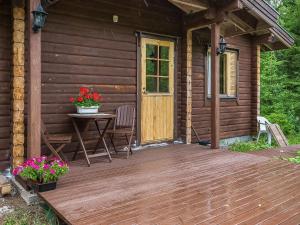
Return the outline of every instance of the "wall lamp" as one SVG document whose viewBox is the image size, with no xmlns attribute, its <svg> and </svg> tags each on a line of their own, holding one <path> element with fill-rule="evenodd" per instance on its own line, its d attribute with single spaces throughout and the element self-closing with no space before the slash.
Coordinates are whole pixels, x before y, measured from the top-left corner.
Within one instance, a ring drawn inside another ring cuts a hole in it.
<svg viewBox="0 0 300 225">
<path fill-rule="evenodd" d="M 227 46 L 227 44 L 223 36 L 221 36 L 219 44 L 219 48 L 217 48 L 217 55 L 224 54 L 226 50 Z"/>
<path fill-rule="evenodd" d="M 43 28 L 45 23 L 46 18 L 48 14 L 43 8 L 41 4 L 39 4 L 36 9 L 37 10 L 32 11 L 33 17 L 33 23 L 32 28 L 35 33 L 39 32 L 39 30 Z"/>
</svg>

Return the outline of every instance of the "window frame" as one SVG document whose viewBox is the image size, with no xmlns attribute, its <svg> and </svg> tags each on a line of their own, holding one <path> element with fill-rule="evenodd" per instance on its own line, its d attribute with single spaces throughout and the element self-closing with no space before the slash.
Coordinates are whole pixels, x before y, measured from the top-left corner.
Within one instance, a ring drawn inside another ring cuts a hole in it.
<svg viewBox="0 0 300 225">
<path fill-rule="evenodd" d="M 231 47 L 227 47 L 226 51 L 230 51 L 238 53 L 237 54 L 237 64 L 236 68 L 237 72 L 236 77 L 236 94 L 235 96 L 231 96 L 224 94 L 220 94 L 220 99 L 229 100 L 234 100 L 238 101 L 239 97 L 239 76 L 240 74 L 239 65 L 240 49 Z M 211 46 L 209 44 L 205 50 L 204 56 L 205 63 L 204 61 L 205 69 L 205 99 L 210 100 L 211 100 L 211 95 L 208 94 L 208 83 L 209 75 L 208 77 L 209 71 L 212 69 L 209 67 L 208 56 L 208 51 Z"/>
</svg>

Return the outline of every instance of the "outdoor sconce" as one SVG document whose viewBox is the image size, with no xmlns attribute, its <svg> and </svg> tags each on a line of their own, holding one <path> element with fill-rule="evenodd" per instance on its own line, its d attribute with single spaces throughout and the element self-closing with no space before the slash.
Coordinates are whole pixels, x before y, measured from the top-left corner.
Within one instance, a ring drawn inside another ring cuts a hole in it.
<svg viewBox="0 0 300 225">
<path fill-rule="evenodd" d="M 220 39 L 219 48 L 217 48 L 217 55 L 224 54 L 226 50 L 227 44 L 224 38 L 225 37 L 221 37 Z"/>
<path fill-rule="evenodd" d="M 119 19 L 118 15 L 113 15 L 113 21 L 114 23 L 118 23 Z"/>
<path fill-rule="evenodd" d="M 44 27 L 45 21 L 48 14 L 48 13 L 45 12 L 41 4 L 38 5 L 36 10 L 32 11 L 33 17 L 33 23 L 32 28 L 34 32 L 38 32 L 40 29 Z"/>
</svg>

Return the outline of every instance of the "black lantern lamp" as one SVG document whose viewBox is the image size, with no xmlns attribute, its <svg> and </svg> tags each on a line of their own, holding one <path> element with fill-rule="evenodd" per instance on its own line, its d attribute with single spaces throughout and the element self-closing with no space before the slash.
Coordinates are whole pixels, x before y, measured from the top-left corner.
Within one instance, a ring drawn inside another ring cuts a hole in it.
<svg viewBox="0 0 300 225">
<path fill-rule="evenodd" d="M 225 37 L 221 37 L 220 39 L 219 48 L 217 48 L 217 55 L 222 54 L 224 54 L 226 50 L 227 44 L 224 38 Z"/>
<path fill-rule="evenodd" d="M 36 10 L 32 11 L 33 17 L 33 23 L 32 28 L 34 32 L 38 32 L 40 29 L 44 27 L 45 21 L 48 14 L 48 13 L 45 12 L 41 4 L 38 5 Z"/>
</svg>

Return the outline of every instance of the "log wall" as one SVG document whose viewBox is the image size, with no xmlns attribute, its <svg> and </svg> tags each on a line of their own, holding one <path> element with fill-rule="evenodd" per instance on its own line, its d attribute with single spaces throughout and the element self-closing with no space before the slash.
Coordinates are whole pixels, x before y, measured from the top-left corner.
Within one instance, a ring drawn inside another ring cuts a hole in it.
<svg viewBox="0 0 300 225">
<path fill-rule="evenodd" d="M 251 59 L 252 55 L 251 46 L 252 48 L 250 36 L 239 36 L 241 37 L 227 38 L 226 40 L 230 47 L 240 49 L 239 64 L 238 90 L 239 94 L 238 99 L 221 99 L 221 138 L 237 137 L 238 136 L 251 135 L 251 127 L 255 126 L 256 122 L 251 123 L 251 106 L 253 95 L 251 94 L 253 90 L 252 85 L 255 85 L 256 83 L 251 82 Z M 201 138 L 206 140 L 210 139 L 211 125 L 210 118 L 211 120 L 211 104 L 210 100 L 206 99 L 205 90 L 205 72 L 206 68 L 205 61 L 206 48 L 205 41 L 201 41 L 201 31 L 199 35 L 194 35 L 193 46 L 193 66 L 192 87 L 193 97 L 192 122 L 200 137 Z M 193 140 L 195 141 L 195 136 L 193 136 Z"/>
<path fill-rule="evenodd" d="M 11 3 L 9 0 L 5 0 L 0 2 L 0 97 L 0 158 L 0 169 L 1 171 L 2 165 L 6 164 L 9 160 L 10 138 L 10 126 L 11 118 L 10 114 L 11 104 L 11 96 L 10 92 L 11 80 L 11 37 L 12 39 L 11 30 L 12 25 L 11 20 Z"/>
<path fill-rule="evenodd" d="M 48 9 L 49 16 L 42 34 L 42 116 L 50 132 L 61 133 L 72 132 L 71 120 L 65 115 L 75 111 L 75 107 L 70 104 L 69 97 L 76 95 L 80 86 L 92 87 L 103 94 L 104 100 L 101 111 L 112 112 L 118 106 L 124 104 L 136 104 L 137 98 L 137 64 L 136 60 L 137 52 L 137 44 L 135 32 L 138 30 L 176 36 L 181 36 L 181 11 L 166 1 L 154 0 L 149 1 L 137 0 L 128 0 L 125 5 L 123 0 L 110 1 L 106 0 L 91 0 L 87 4 L 79 0 L 63 0 Z M 178 51 L 178 71 L 177 78 L 181 80 L 181 60 L 180 51 Z M 178 82 L 177 103 L 180 107 L 180 82 Z M 112 20 L 113 15 L 119 15 L 119 22 L 114 24 Z M 90 137 L 92 137 L 94 131 L 90 132 Z M 180 116 L 180 110 L 178 114 L 179 122 Z"/>
</svg>

